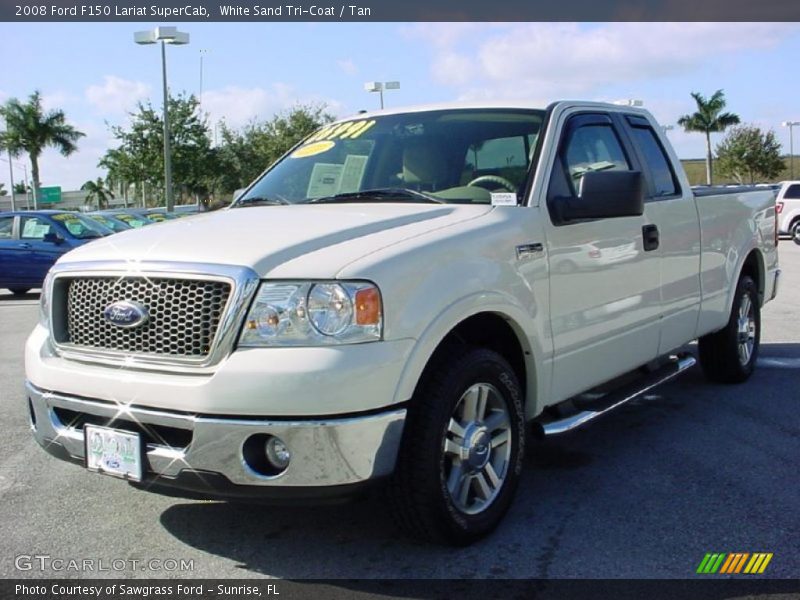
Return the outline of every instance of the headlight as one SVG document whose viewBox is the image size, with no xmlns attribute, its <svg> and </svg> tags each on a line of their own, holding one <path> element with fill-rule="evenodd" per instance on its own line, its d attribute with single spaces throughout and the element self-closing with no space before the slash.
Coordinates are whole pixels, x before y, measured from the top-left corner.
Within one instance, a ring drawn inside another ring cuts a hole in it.
<svg viewBox="0 0 800 600">
<path fill-rule="evenodd" d="M 368 342 L 382 339 L 382 306 L 380 292 L 374 284 L 363 282 L 262 282 L 245 322 L 239 341 L 239 346 L 313 346 Z"/>
<path fill-rule="evenodd" d="M 48 272 L 42 285 L 40 297 L 39 310 L 39 323 L 45 327 L 49 327 L 49 320 L 50 306 L 52 295 L 52 283 L 53 277 L 51 272 Z"/>
</svg>

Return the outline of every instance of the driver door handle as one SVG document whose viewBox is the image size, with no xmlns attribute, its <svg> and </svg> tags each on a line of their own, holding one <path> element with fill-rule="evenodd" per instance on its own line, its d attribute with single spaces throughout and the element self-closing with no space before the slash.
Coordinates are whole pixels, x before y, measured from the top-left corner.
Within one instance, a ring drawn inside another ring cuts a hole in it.
<svg viewBox="0 0 800 600">
<path fill-rule="evenodd" d="M 644 251 L 652 251 L 658 249 L 660 242 L 659 230 L 655 224 L 642 226 L 643 243 Z"/>
</svg>

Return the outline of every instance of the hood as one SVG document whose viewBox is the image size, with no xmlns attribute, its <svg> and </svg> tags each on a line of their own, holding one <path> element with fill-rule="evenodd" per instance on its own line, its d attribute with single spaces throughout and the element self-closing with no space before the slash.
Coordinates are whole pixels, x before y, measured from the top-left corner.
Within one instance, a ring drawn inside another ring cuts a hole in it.
<svg viewBox="0 0 800 600">
<path fill-rule="evenodd" d="M 62 257 L 59 263 L 95 261 L 166 261 L 233 265 L 250 267 L 262 277 L 268 276 L 277 278 L 334 277 L 346 265 L 368 254 L 410 238 L 486 214 L 493 208 L 489 205 L 353 204 L 323 205 L 268 206 L 229 209 L 161 223 L 119 233 L 75 249 Z"/>
</svg>

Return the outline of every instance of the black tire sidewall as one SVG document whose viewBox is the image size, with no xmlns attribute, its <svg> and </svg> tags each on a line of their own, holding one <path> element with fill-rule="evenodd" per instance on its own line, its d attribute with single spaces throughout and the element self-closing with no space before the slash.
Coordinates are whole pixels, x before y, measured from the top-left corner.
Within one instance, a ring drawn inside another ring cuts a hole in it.
<svg viewBox="0 0 800 600">
<path fill-rule="evenodd" d="M 742 276 L 737 284 L 736 296 L 733 303 L 727 334 L 727 341 L 730 346 L 728 351 L 738 367 L 742 377 L 748 377 L 754 370 L 760 346 L 761 322 L 757 286 L 750 276 Z M 752 353 L 747 364 L 743 365 L 739 359 L 738 350 L 738 318 L 740 306 L 745 295 L 749 295 L 753 308 L 756 329 L 755 336 L 755 341 Z"/>
<path fill-rule="evenodd" d="M 446 528 L 445 536 L 456 543 L 468 543 L 485 535 L 494 529 L 510 505 L 522 471 L 525 440 L 523 394 L 516 376 L 506 361 L 497 353 L 482 349 L 475 349 L 466 353 L 452 368 L 438 390 L 442 409 L 438 416 L 437 435 L 429 441 L 431 456 L 436 459 L 432 466 L 436 468 L 437 494 L 437 504 L 443 518 L 442 523 Z M 450 418 L 457 404 L 466 390 L 477 383 L 487 383 L 496 388 L 506 402 L 512 430 L 511 451 L 505 479 L 500 493 L 484 511 L 475 515 L 469 515 L 462 512 L 454 505 L 446 486 L 445 471 L 445 456 L 442 445 Z"/>
</svg>

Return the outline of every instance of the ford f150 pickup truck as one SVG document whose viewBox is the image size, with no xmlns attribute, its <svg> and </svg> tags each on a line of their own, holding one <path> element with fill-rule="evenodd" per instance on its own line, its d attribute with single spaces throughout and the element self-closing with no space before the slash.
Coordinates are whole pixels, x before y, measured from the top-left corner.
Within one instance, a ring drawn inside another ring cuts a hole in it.
<svg viewBox="0 0 800 600">
<path fill-rule="evenodd" d="M 779 273 L 775 205 L 772 192 L 737 189 L 693 191 L 658 123 L 642 109 L 595 103 L 557 102 L 542 110 L 522 105 L 436 106 L 365 114 L 324 126 L 271 166 L 226 210 L 116 235 L 69 252 L 49 272 L 41 300 L 41 319 L 26 344 L 26 386 L 33 436 L 49 453 L 146 488 L 197 497 L 319 501 L 355 494 L 376 483 L 384 487 L 400 525 L 420 537 L 456 544 L 468 543 L 492 531 L 510 505 L 522 470 L 527 432 L 551 435 L 574 429 L 696 363 L 685 344 L 699 338 L 696 354 L 706 374 L 716 382 L 742 382 L 751 375 L 759 352 L 760 308 L 776 294 Z M 585 392 L 622 380 L 605 395 Z"/>
</svg>

